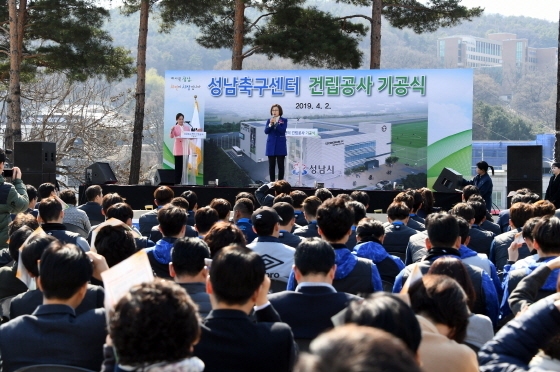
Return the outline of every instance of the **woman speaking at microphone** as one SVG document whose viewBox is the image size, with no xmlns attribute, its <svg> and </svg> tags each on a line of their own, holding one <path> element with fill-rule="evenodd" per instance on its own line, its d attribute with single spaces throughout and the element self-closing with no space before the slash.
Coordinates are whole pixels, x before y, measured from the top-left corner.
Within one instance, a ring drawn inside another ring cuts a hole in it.
<svg viewBox="0 0 560 372">
<path fill-rule="evenodd" d="M 286 140 L 286 136 L 285 136 L 288 120 L 282 117 L 283 111 L 280 105 L 274 103 L 270 110 L 271 118 L 266 122 L 265 133 L 267 136 L 266 155 L 269 161 L 269 170 L 270 182 L 276 181 L 275 172 L 276 162 L 278 165 L 278 180 L 284 179 L 285 159 L 287 153 Z"/>
</svg>

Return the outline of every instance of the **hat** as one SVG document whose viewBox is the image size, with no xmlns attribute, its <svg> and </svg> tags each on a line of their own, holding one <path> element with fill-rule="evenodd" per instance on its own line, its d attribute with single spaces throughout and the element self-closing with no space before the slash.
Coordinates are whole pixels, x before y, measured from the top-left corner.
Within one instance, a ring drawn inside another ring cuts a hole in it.
<svg viewBox="0 0 560 372">
<path fill-rule="evenodd" d="M 262 227 L 271 226 L 282 221 L 282 220 L 276 211 L 270 207 L 261 207 L 254 212 L 251 217 L 251 221 L 255 227 Z"/>
</svg>

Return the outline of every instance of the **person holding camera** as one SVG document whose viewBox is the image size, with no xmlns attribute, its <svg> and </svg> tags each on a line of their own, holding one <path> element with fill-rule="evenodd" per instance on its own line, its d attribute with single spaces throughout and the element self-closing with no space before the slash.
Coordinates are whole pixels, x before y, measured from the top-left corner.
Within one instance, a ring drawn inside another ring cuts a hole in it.
<svg viewBox="0 0 560 372">
<path fill-rule="evenodd" d="M 4 169 L 6 158 L 6 154 L 4 150 L 0 148 L 0 248 L 8 248 L 8 225 L 11 221 L 10 214 L 16 214 L 27 210 L 29 203 L 26 187 L 22 180 L 22 171 L 17 167 L 12 167 L 12 180 L 13 184 L 5 182 L 4 177 Z"/>
</svg>

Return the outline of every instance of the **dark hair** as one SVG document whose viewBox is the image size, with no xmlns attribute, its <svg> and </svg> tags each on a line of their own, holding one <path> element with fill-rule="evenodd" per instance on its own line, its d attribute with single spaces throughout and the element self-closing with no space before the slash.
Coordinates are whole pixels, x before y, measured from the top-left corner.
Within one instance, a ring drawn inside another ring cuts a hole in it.
<svg viewBox="0 0 560 372">
<path fill-rule="evenodd" d="M 38 198 L 38 196 L 37 189 L 32 185 L 26 184 L 28 185 L 25 185 L 28 198 L 30 202 L 34 199 Z"/>
<path fill-rule="evenodd" d="M 321 204 L 317 211 L 317 223 L 322 232 L 324 238 L 328 241 L 338 241 L 346 236 L 354 223 L 354 213 L 346 204 L 342 199 L 333 198 L 327 200 Z"/>
<path fill-rule="evenodd" d="M 273 115 L 272 113 L 272 109 L 275 107 L 277 107 L 279 111 L 279 115 L 281 116 L 283 115 L 283 111 L 282 107 L 278 104 L 274 104 L 271 106 L 270 113 L 272 115 Z"/>
<path fill-rule="evenodd" d="M 39 272 L 40 276 L 41 289 L 45 298 L 50 299 L 70 299 L 82 287 L 89 282 L 93 273 L 93 266 L 90 260 L 82 249 L 73 244 L 63 244 L 58 241 L 54 241 L 46 248 L 41 257 Z"/>
<path fill-rule="evenodd" d="M 107 219 L 115 218 L 125 223 L 130 219 L 133 219 L 134 213 L 131 207 L 126 203 L 117 203 L 107 208 L 106 215 Z"/>
<path fill-rule="evenodd" d="M 302 204 L 305 199 L 307 198 L 307 194 L 304 192 L 300 190 L 295 190 L 290 193 L 290 195 L 293 200 L 293 207 L 296 208 L 302 208 Z"/>
<path fill-rule="evenodd" d="M 62 211 L 62 204 L 54 197 L 49 197 L 42 200 L 39 206 L 39 215 L 45 223 L 58 220 Z"/>
<path fill-rule="evenodd" d="M 469 201 L 472 195 L 480 195 L 480 191 L 477 186 L 471 185 L 466 185 L 462 190 L 465 202 Z"/>
<path fill-rule="evenodd" d="M 29 227 L 24 225 L 22 226 L 12 234 L 11 233 L 8 245 L 10 257 L 17 263 L 19 259 L 19 249 L 24 243 L 28 237 L 32 234 L 34 230 Z"/>
<path fill-rule="evenodd" d="M 469 224 L 471 220 L 475 218 L 475 213 L 474 209 L 470 204 L 466 203 L 462 202 L 464 203 L 458 203 L 448 212 L 452 215 L 465 219 Z"/>
<path fill-rule="evenodd" d="M 174 192 L 173 191 L 170 187 L 166 186 L 160 186 L 154 191 L 153 196 L 159 206 L 162 206 L 166 204 L 170 203 L 174 196 Z"/>
<path fill-rule="evenodd" d="M 37 229 L 40 225 L 36 218 L 32 214 L 24 213 L 18 213 L 15 217 L 13 221 L 8 224 L 8 236 L 10 236 L 16 231 L 22 227 L 26 226 L 30 227 L 33 231 Z"/>
<path fill-rule="evenodd" d="M 189 211 L 193 210 L 195 206 L 196 206 L 198 202 L 198 198 L 196 193 L 195 192 L 191 190 L 186 190 L 188 191 L 184 191 L 180 196 L 186 199 L 189 203 Z"/>
<path fill-rule="evenodd" d="M 315 191 L 315 196 L 317 197 L 323 202 L 328 199 L 333 198 L 333 193 L 332 195 L 331 191 L 326 188 L 320 188 Z"/>
<path fill-rule="evenodd" d="M 223 247 L 236 244 L 242 246 L 246 246 L 246 238 L 242 231 L 233 223 L 222 221 L 215 223 L 205 235 L 204 240 L 209 247 L 211 256 L 214 257 Z"/>
<path fill-rule="evenodd" d="M 366 191 L 361 191 L 355 190 L 357 191 L 353 191 L 350 195 L 352 199 L 357 201 L 361 203 L 365 206 L 367 207 L 368 206 L 370 202 L 370 198 Z"/>
<path fill-rule="evenodd" d="M 457 239 L 460 235 L 456 217 L 450 214 L 440 213 L 433 213 L 427 217 L 427 229 L 428 237 L 433 248 L 434 247 L 453 247 Z"/>
<path fill-rule="evenodd" d="M 210 207 L 215 209 L 218 213 L 219 219 L 222 220 L 227 220 L 231 211 L 231 204 L 226 199 L 220 198 L 214 198 L 209 205 Z"/>
<path fill-rule="evenodd" d="M 183 117 L 185 116 L 181 113 L 177 113 L 176 116 L 176 121 L 181 117 L 185 118 Z"/>
<path fill-rule="evenodd" d="M 490 165 L 485 161 L 479 161 L 476 165 L 478 169 L 480 169 L 487 173 L 488 169 L 489 168 L 490 168 L 492 172 L 492 175 L 494 175 L 494 167 Z"/>
<path fill-rule="evenodd" d="M 315 274 L 328 274 L 335 264 L 336 255 L 332 246 L 327 242 L 317 237 L 311 238 L 304 238 L 298 245 L 295 251 L 294 258 L 294 264 L 301 273 L 302 275 Z"/>
<path fill-rule="evenodd" d="M 284 194 L 282 193 L 290 195 L 291 191 L 291 187 L 290 183 L 284 180 L 279 180 L 275 182 L 274 183 L 273 187 L 275 194 L 275 195 Z"/>
<path fill-rule="evenodd" d="M 366 209 L 364 205 L 360 202 L 353 200 L 350 201 L 345 204 L 350 208 L 351 208 L 354 214 L 354 221 L 353 225 L 357 225 L 359 222 L 361 220 L 367 216 Z"/>
<path fill-rule="evenodd" d="M 410 212 L 410 208 L 403 202 L 392 202 L 389 206 L 387 210 L 387 214 L 389 218 L 393 221 L 396 220 L 404 220 L 408 217 L 409 217 Z"/>
<path fill-rule="evenodd" d="M 487 210 L 484 202 L 481 202 L 477 200 L 469 199 L 468 203 L 467 204 L 471 206 L 474 212 L 474 219 L 475 219 L 474 223 L 478 226 L 481 222 L 486 216 Z"/>
<path fill-rule="evenodd" d="M 350 196 L 349 194 L 345 193 L 340 193 L 339 195 L 338 193 L 336 197 L 341 199 L 344 200 L 345 203 L 349 203 L 348 202 L 353 200 Z"/>
<path fill-rule="evenodd" d="M 407 193 L 408 194 L 412 196 L 413 200 L 413 206 L 412 211 L 413 209 L 416 213 L 418 211 L 421 206 L 423 202 L 423 198 L 421 193 L 419 191 L 411 189 L 410 189 L 406 191 Z"/>
<path fill-rule="evenodd" d="M 381 329 L 395 336 L 404 342 L 413 353 L 416 354 L 422 338 L 420 325 L 412 309 L 403 301 L 395 295 L 383 292 L 378 292 L 370 296 L 363 301 L 352 301 L 348 306 L 344 319 L 345 323 L 352 323 L 363 326 L 367 326 Z"/>
<path fill-rule="evenodd" d="M 248 199 L 252 202 L 253 206 L 256 205 L 256 200 L 253 194 L 252 194 L 248 192 L 240 192 L 236 195 L 235 199 L 235 203 L 237 203 L 238 200 L 244 198 Z"/>
<path fill-rule="evenodd" d="M 316 217 L 317 213 L 317 210 L 322 203 L 322 201 L 319 197 L 315 196 L 311 196 L 304 199 L 302 206 L 305 213 L 307 217 Z"/>
<path fill-rule="evenodd" d="M 208 207 L 203 207 L 196 210 L 195 216 L 195 226 L 199 234 L 204 234 L 208 232 L 215 223 L 219 221 L 218 212 L 214 208 Z"/>
<path fill-rule="evenodd" d="M 39 193 L 40 200 L 50 197 L 52 192 L 56 190 L 56 186 L 52 183 L 44 183 L 39 186 L 38 191 L 38 195 Z"/>
<path fill-rule="evenodd" d="M 210 280 L 214 295 L 217 301 L 225 303 L 229 305 L 243 305 L 247 303 L 262 283 L 266 274 L 265 263 L 259 254 L 245 247 L 233 246 L 227 246 L 222 249 L 213 259 L 210 271 Z"/>
<path fill-rule="evenodd" d="M 411 210 L 413 209 L 414 204 L 414 200 L 413 196 L 405 192 L 400 192 L 393 200 L 394 203 L 400 202 L 405 203 L 407 207 Z"/>
<path fill-rule="evenodd" d="M 210 253 L 208 245 L 202 239 L 196 238 L 190 238 L 184 237 L 176 240 L 171 251 L 171 259 L 175 273 L 179 276 L 187 275 L 190 276 L 195 276 L 203 270 L 205 266 L 205 259 L 210 258 Z"/>
<path fill-rule="evenodd" d="M 533 204 L 534 211 L 534 215 L 535 217 L 544 216 L 554 216 L 556 209 L 555 205 L 551 202 L 547 200 L 539 200 Z"/>
<path fill-rule="evenodd" d="M 466 266 L 461 259 L 454 257 L 449 256 L 445 257 L 441 257 L 435 260 L 430 267 L 428 274 L 439 275 L 445 275 L 456 280 L 464 291 L 467 297 L 467 304 L 470 310 L 473 311 L 476 299 L 476 293 Z"/>
<path fill-rule="evenodd" d="M 534 217 L 527 220 L 527 221 L 523 226 L 522 230 L 522 234 L 523 238 L 526 238 L 532 241 L 534 241 L 533 233 L 534 227 L 538 224 L 542 217 Z"/>
<path fill-rule="evenodd" d="M 281 226 L 285 226 L 289 224 L 295 216 L 295 212 L 294 207 L 290 204 L 286 202 L 277 202 L 279 203 L 274 203 L 272 207 L 277 213 L 282 220 L 283 221 L 280 221 Z"/>
<path fill-rule="evenodd" d="M 467 297 L 464 291 L 456 280 L 444 275 L 424 275 L 422 279 L 415 282 L 411 285 L 408 292 L 410 297 L 411 306 L 415 313 L 419 315 L 424 315 L 434 322 L 448 326 L 451 329 L 448 338 L 460 343 L 464 342 L 470 314 L 467 303 Z"/>
<path fill-rule="evenodd" d="M 101 196 L 102 194 L 102 190 L 101 186 L 97 185 L 92 185 L 87 188 L 85 192 L 86 198 L 87 198 L 89 202 L 93 202 L 97 196 Z"/>
<path fill-rule="evenodd" d="M 189 205 L 188 201 L 184 198 L 179 196 L 180 197 L 175 197 L 171 200 L 170 204 L 182 208 L 186 211 L 190 210 L 189 209 Z"/>
<path fill-rule="evenodd" d="M 183 209 L 170 204 L 165 204 L 158 212 L 157 217 L 161 231 L 163 236 L 175 236 L 179 234 L 184 226 L 186 225 L 188 216 L 186 211 Z"/>
<path fill-rule="evenodd" d="M 95 239 L 94 245 L 97 251 L 100 255 L 104 256 L 109 267 L 111 267 L 119 263 L 134 254 L 138 250 L 132 233 L 122 226 L 103 226 L 98 232 Z"/>
<path fill-rule="evenodd" d="M 556 217 L 552 217 L 546 216 L 541 218 L 539 222 L 536 225 L 533 230 L 533 236 L 534 240 L 542 251 L 543 253 L 548 254 L 554 253 L 554 255 L 560 254 L 560 246 L 559 242 L 560 232 L 560 220 Z"/>
<path fill-rule="evenodd" d="M 422 198 L 423 202 L 422 203 L 422 210 L 425 211 L 426 215 L 427 215 L 431 214 L 434 210 L 435 199 L 433 193 L 430 189 L 426 188 L 421 188 L 420 191 Z"/>
<path fill-rule="evenodd" d="M 77 200 L 76 195 L 74 191 L 69 189 L 68 189 L 61 191 L 59 196 L 61 200 L 67 204 L 71 205 L 75 205 L 77 204 Z"/>
<path fill-rule="evenodd" d="M 461 244 L 463 244 L 464 245 L 466 241 L 469 236 L 470 229 L 471 229 L 470 225 L 465 219 L 461 217 L 457 217 L 457 222 L 459 229 L 459 234 L 461 238 Z"/>
<path fill-rule="evenodd" d="M 173 362 L 186 358 L 190 355 L 192 345 L 197 341 L 200 335 L 200 328 L 196 305 L 182 287 L 170 281 L 156 279 L 154 282 L 137 285 L 131 288 L 127 294 L 119 301 L 110 317 L 109 326 L 109 333 L 113 341 L 120 363 L 131 366 L 146 366 L 160 362 Z"/>
<path fill-rule="evenodd" d="M 273 204 L 279 203 L 282 202 L 289 203 L 287 204 L 293 205 L 293 198 L 288 194 L 282 193 L 275 196 L 275 198 L 273 200 Z"/>
<path fill-rule="evenodd" d="M 303 353 L 299 359 L 294 372 L 387 372 L 421 372 L 415 358 L 401 340 L 382 330 L 369 327 L 350 325 L 344 325 L 322 334 L 311 343 L 311 354 Z"/>
<path fill-rule="evenodd" d="M 247 216 L 247 218 L 250 218 L 254 210 L 254 204 L 251 199 L 247 198 L 241 198 L 237 199 L 235 204 L 233 208 L 234 211 L 239 211 L 243 216 Z"/>
<path fill-rule="evenodd" d="M 43 253 L 52 242 L 59 241 L 53 236 L 41 233 L 30 238 L 23 248 L 21 252 L 21 257 L 22 263 L 27 271 L 35 277 L 39 276 L 39 270 L 37 264 L 37 262 L 41 257 Z"/>
<path fill-rule="evenodd" d="M 365 242 L 372 241 L 381 244 L 381 237 L 385 234 L 385 230 L 383 224 L 379 221 L 367 217 L 360 220 L 356 228 L 356 236 L 359 237 L 361 242 Z"/>
<path fill-rule="evenodd" d="M 510 219 L 516 228 L 521 228 L 525 223 L 528 220 L 533 216 L 534 209 L 532 205 L 527 203 L 518 202 L 513 204 L 509 209 L 510 213 Z"/>
<path fill-rule="evenodd" d="M 106 213 L 111 206 L 116 204 L 118 203 L 122 203 L 126 200 L 117 193 L 109 193 L 103 196 L 101 206 L 102 206 L 102 210 Z"/>
</svg>

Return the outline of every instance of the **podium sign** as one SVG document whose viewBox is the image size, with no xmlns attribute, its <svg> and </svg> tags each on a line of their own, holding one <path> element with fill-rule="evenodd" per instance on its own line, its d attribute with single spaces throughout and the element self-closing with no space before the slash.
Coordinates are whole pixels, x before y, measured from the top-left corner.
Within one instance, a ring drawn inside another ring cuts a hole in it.
<svg viewBox="0 0 560 372">
<path fill-rule="evenodd" d="M 286 129 L 286 131 L 285 135 L 288 137 L 317 137 L 318 135 L 318 129 L 314 128 L 303 128 L 301 129 Z"/>
<path fill-rule="evenodd" d="M 191 139 L 206 139 L 206 132 L 190 131 L 186 131 L 181 134 L 180 138 Z"/>
</svg>

